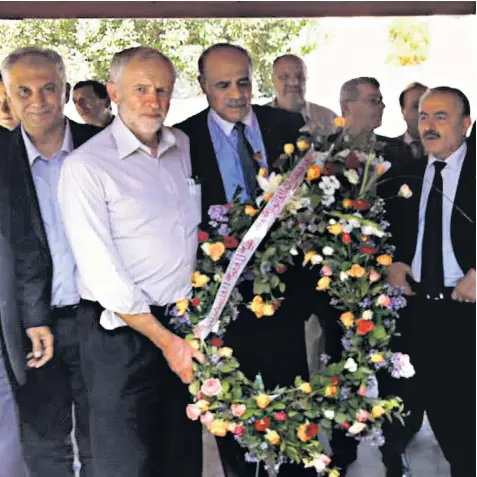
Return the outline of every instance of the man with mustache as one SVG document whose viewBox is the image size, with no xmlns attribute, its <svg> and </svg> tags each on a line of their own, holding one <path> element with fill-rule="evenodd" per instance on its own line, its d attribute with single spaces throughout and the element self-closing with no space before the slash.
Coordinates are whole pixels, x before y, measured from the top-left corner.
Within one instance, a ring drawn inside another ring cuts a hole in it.
<svg viewBox="0 0 477 477">
<path fill-rule="evenodd" d="M 424 155 L 424 151 L 421 140 L 419 136 L 418 125 L 419 113 L 418 109 L 419 105 L 419 100 L 428 88 L 420 83 L 414 82 L 407 86 L 401 93 L 399 97 L 399 101 L 402 114 L 407 126 L 405 133 L 395 139 L 402 142 L 410 148 L 409 153 L 415 159 L 422 159 Z"/>
<path fill-rule="evenodd" d="M 54 340 L 55 353 L 53 358 L 46 366 L 28 371 L 26 384 L 17 391 L 25 458 L 31 477 L 56 477 L 73 476 L 73 451 L 70 435 L 73 425 L 72 406 L 74 402 L 76 420 L 75 435 L 82 465 L 80 475 L 87 477 L 92 476 L 87 397 L 82 372 L 80 367 L 77 312 L 79 297 L 76 285 L 76 265 L 65 235 L 57 198 L 57 186 L 61 169 L 68 154 L 99 131 L 95 127 L 77 124 L 65 117 L 64 112 L 66 80 L 65 67 L 61 56 L 53 50 L 36 48 L 21 48 L 9 54 L 2 63 L 2 74 L 13 110 L 22 123 L 12 132 L 11 146 L 7 151 L 13 186 L 28 209 L 35 236 L 31 246 L 38 246 L 41 252 L 38 260 L 44 265 L 46 289 L 44 296 L 50 311 L 47 321 L 38 328 L 32 364 L 51 354 Z"/>
<path fill-rule="evenodd" d="M 224 204 L 231 201 L 237 187 L 242 187 L 241 199 L 253 196 L 257 187 L 256 176 L 259 167 L 267 168 L 271 173 L 272 165 L 282 152 L 284 144 L 295 142 L 304 123 L 301 115 L 265 106 L 252 106 L 252 61 L 247 51 L 238 46 L 227 44 L 216 44 L 204 51 L 199 59 L 199 80 L 210 107 L 178 125 L 189 136 L 193 174 L 199 178 L 202 186 L 202 228 L 207 229 L 209 225 L 208 209 L 211 205 Z M 260 372 L 268 390 L 277 385 L 292 385 L 296 376 L 307 378 L 308 371 L 304 333 L 304 322 L 312 313 L 312 300 L 308 299 L 307 292 L 314 298 L 316 281 L 308 280 L 306 271 L 299 266 L 290 271 L 284 279 L 287 285 L 286 299 L 272 317 L 259 320 L 246 306 L 240 307 L 240 317 L 230 325 L 225 336 L 225 344 L 233 349 L 245 375 L 253 381 Z M 230 436 L 216 439 L 226 477 L 254 477 L 256 469 L 255 464 L 245 462 L 244 450 Z M 282 465 L 279 476 L 294 476 L 315 475 L 314 471 L 293 465 Z M 248 281 L 239 287 L 246 303 L 253 299 L 252 282 Z M 260 477 L 268 474 L 261 465 Z"/>
<path fill-rule="evenodd" d="M 137 47 L 118 52 L 112 60 L 108 93 L 118 107 L 119 115 L 112 124 L 67 159 L 58 188 L 63 220 L 78 265 L 81 302 L 79 306 L 82 359 L 89 399 L 94 472 L 97 477 L 200 477 L 202 469 L 201 425 L 186 418 L 186 407 L 191 399 L 186 384 L 193 381 L 193 358 L 203 362 L 203 355 L 187 342 L 170 331 L 168 309 L 192 293 L 191 277 L 195 267 L 200 217 L 200 187 L 192 181 L 188 139 L 180 130 L 162 126 L 168 110 L 176 76 L 175 68 L 169 58 L 153 48 Z"/>
<path fill-rule="evenodd" d="M 276 58 L 273 64 L 272 80 L 275 94 L 275 99 L 267 105 L 301 114 L 305 122 L 311 126 L 315 133 L 327 136 L 335 132 L 336 128 L 334 124 L 334 120 L 337 116 L 333 111 L 317 104 L 305 100 L 306 90 L 307 72 L 305 62 L 299 57 L 292 54 L 286 54 Z"/>
<path fill-rule="evenodd" d="M 382 185 L 380 195 L 388 198 L 386 205 L 392 240 L 396 248 L 394 263 L 389 267 L 388 278 L 390 285 L 402 288 L 407 296 L 408 306 L 401 311 L 399 321 L 403 323 L 401 343 L 405 345 L 416 370 L 412 392 L 404 403 L 410 411 L 421 415 L 426 412 L 437 440 L 451 468 L 452 477 L 475 475 L 475 434 L 472 430 L 475 413 L 475 302 L 476 297 L 475 266 L 475 219 L 476 167 L 475 149 L 466 143 L 466 134 L 471 124 L 469 100 L 460 90 L 448 87 L 437 87 L 429 90 L 421 97 L 419 107 L 419 132 L 427 154 L 426 160 L 396 171 L 393 179 Z M 407 184 L 414 194 L 406 200 L 396 197 L 403 182 Z M 402 437 L 397 443 L 403 451 L 412 435 L 404 428 L 399 431 Z M 459 414 L 450 410 L 458 406 Z M 444 369 L 450 374 L 447 379 Z"/>
</svg>

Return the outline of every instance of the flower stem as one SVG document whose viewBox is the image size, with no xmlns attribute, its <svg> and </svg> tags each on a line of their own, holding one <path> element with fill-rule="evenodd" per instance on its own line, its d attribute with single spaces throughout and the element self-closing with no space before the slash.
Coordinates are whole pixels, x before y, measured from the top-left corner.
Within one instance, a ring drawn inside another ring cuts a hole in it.
<svg viewBox="0 0 477 477">
<path fill-rule="evenodd" d="M 366 184 L 368 179 L 369 169 L 371 165 L 373 158 L 374 160 L 375 154 L 371 152 L 368 155 L 364 172 L 363 179 L 360 190 L 359 195 L 361 198 L 366 189 Z"/>
</svg>

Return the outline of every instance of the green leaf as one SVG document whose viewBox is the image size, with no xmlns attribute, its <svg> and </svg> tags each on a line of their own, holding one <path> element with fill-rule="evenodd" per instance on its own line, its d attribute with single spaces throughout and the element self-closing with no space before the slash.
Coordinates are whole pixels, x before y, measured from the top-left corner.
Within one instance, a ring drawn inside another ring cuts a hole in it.
<svg viewBox="0 0 477 477">
<path fill-rule="evenodd" d="M 191 394 L 195 396 L 197 394 L 200 389 L 200 382 L 199 380 L 195 380 L 194 382 L 190 384 L 188 388 L 190 393 Z"/>
</svg>

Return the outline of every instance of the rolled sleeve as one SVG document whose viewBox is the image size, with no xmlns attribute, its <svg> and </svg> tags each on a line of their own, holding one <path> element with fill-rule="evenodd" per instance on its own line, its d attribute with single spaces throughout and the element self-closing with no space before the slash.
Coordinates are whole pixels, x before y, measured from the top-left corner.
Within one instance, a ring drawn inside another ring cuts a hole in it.
<svg viewBox="0 0 477 477">
<path fill-rule="evenodd" d="M 98 170 L 90 164 L 86 164 L 81 161 L 81 156 L 73 154 L 65 160 L 59 181 L 58 196 L 66 233 L 75 258 L 81 281 L 85 289 L 82 298 L 98 301 L 105 309 L 101 318 L 101 323 L 107 330 L 126 325 L 115 313 L 130 314 L 148 313 L 150 310 L 147 298 L 131 279 L 123 265 L 113 241 L 110 226 L 106 192 Z"/>
</svg>

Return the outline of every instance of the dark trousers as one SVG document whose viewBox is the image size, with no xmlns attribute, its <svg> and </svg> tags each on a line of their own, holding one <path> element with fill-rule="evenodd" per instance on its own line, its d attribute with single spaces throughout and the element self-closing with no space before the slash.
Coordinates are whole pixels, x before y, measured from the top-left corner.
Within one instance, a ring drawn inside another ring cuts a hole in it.
<svg viewBox="0 0 477 477">
<path fill-rule="evenodd" d="M 91 450 L 89 435 L 89 411 L 85 384 L 81 370 L 78 333 L 77 309 L 67 307 L 57 309 L 53 312 L 54 322 L 52 329 L 54 336 L 54 356 L 50 362 L 38 369 L 29 370 L 26 384 L 17 390 L 17 398 L 20 415 L 22 441 L 25 459 L 31 477 L 60 477 L 73 476 L 73 449 L 70 435 L 73 427 L 73 403 L 75 422 L 75 436 L 78 446 L 82 477 L 93 477 Z"/>
<path fill-rule="evenodd" d="M 202 472 L 201 424 L 187 419 L 185 406 L 192 401 L 187 386 L 171 371 L 161 351 L 148 339 L 128 326 L 106 331 L 99 323 L 103 309 L 99 304 L 82 300 L 79 309 L 82 362 L 89 396 L 91 434 L 95 475 L 99 477 L 200 477 Z M 165 321 L 162 309 L 152 307 L 152 313 L 161 321 Z"/>
<path fill-rule="evenodd" d="M 259 372 L 262 376 L 266 390 L 272 390 L 276 385 L 286 386 L 293 385 L 296 376 L 301 376 L 305 381 L 309 376 L 307 361 L 303 318 L 290 316 L 289 320 L 281 319 L 274 321 L 274 317 L 257 325 L 252 332 L 248 333 L 235 331 L 232 324 L 224 339 L 225 345 L 231 347 L 234 351 L 234 355 L 240 362 L 241 370 L 252 382 Z M 224 472 L 227 477 L 254 477 L 256 473 L 256 463 L 246 463 L 245 456 L 246 452 L 234 439 L 231 435 L 216 439 Z M 305 469 L 302 465 L 292 464 L 285 464 L 280 467 L 279 477 L 316 477 L 314 469 Z M 269 476 L 261 463 L 259 477 Z"/>
</svg>

